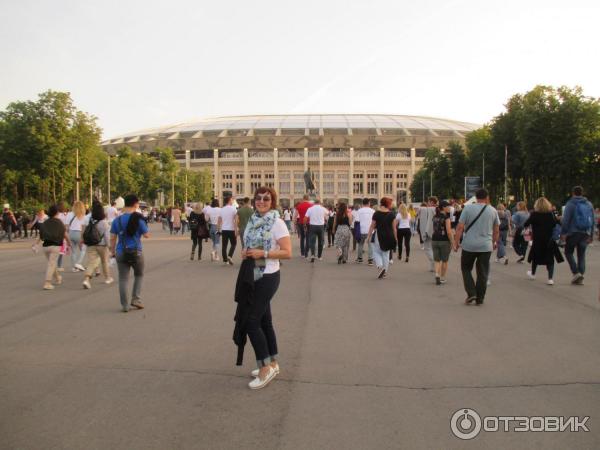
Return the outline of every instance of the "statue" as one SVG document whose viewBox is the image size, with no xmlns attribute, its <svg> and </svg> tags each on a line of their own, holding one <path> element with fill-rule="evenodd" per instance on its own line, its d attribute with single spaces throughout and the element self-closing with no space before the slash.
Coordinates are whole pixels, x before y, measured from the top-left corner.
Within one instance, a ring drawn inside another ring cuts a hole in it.
<svg viewBox="0 0 600 450">
<path fill-rule="evenodd" d="M 304 174 L 304 180 L 307 193 L 312 194 L 314 194 L 315 188 L 315 186 L 313 180 L 313 175 L 309 167 L 308 169 Z"/>
</svg>

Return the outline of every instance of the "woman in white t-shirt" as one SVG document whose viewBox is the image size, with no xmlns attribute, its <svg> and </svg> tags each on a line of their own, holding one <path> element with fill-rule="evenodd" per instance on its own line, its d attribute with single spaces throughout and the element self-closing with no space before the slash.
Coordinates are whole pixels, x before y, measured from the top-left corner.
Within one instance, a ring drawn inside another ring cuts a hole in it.
<svg viewBox="0 0 600 450">
<path fill-rule="evenodd" d="M 244 232 L 244 249 L 242 253 L 242 259 L 251 258 L 256 259 L 256 267 L 254 271 L 254 294 L 250 312 L 246 324 L 246 330 L 256 355 L 258 369 L 251 373 L 256 378 L 248 384 L 251 389 L 259 389 L 265 386 L 279 373 L 278 352 L 275 331 L 272 324 L 272 320 L 270 303 L 278 289 L 280 281 L 280 259 L 291 259 L 291 241 L 289 231 L 276 209 L 277 201 L 277 195 L 273 188 L 261 187 L 256 192 L 254 197 L 256 212 L 250 218 Z"/>
<path fill-rule="evenodd" d="M 398 209 L 398 215 L 397 213 L 396 218 L 398 225 L 397 233 L 398 255 L 398 259 L 401 260 L 402 258 L 402 247 L 403 241 L 406 252 L 406 257 L 405 262 L 409 262 L 410 251 L 411 227 L 411 216 L 405 204 L 402 203 Z"/>
<path fill-rule="evenodd" d="M 212 242 L 211 261 L 218 261 L 219 259 L 218 253 L 220 242 L 220 233 L 218 227 L 219 218 L 221 217 L 221 209 L 219 206 L 219 199 L 213 199 L 210 206 L 206 206 L 203 211 L 207 220 L 209 224 L 209 228 L 210 238 Z"/>
<path fill-rule="evenodd" d="M 73 205 L 72 211 L 67 214 L 66 221 L 66 225 L 72 245 L 71 250 L 71 254 L 72 272 L 85 271 L 85 268 L 82 264 L 85 254 L 84 245 L 82 237 L 85 219 L 85 207 L 82 201 L 76 201 Z"/>
</svg>

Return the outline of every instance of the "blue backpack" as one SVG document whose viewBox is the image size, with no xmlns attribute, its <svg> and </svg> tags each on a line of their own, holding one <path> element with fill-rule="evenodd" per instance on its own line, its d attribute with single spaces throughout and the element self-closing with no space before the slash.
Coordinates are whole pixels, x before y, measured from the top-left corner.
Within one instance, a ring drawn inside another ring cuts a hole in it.
<svg viewBox="0 0 600 450">
<path fill-rule="evenodd" d="M 574 223 L 575 227 L 580 231 L 587 232 L 592 229 L 593 223 L 593 212 L 592 208 L 588 202 L 577 202 L 575 206 Z"/>
</svg>

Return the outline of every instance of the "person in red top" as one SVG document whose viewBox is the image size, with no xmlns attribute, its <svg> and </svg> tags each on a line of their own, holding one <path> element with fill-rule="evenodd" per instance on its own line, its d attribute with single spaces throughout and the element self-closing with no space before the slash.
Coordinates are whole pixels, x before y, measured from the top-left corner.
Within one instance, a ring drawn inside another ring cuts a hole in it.
<svg viewBox="0 0 600 450">
<path fill-rule="evenodd" d="M 314 204 L 309 201 L 309 197 L 306 193 L 303 197 L 303 201 L 297 205 L 296 209 L 297 211 L 297 228 L 300 239 L 300 248 L 302 257 L 307 258 L 308 256 L 309 245 L 308 244 L 308 235 L 307 231 L 308 227 L 308 224 L 304 224 L 304 220 L 307 210 Z"/>
</svg>

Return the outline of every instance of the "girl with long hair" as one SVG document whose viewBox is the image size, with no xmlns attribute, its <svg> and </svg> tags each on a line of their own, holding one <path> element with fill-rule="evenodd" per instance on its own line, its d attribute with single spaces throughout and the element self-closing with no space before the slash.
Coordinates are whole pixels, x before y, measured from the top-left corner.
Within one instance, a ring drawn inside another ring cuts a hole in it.
<svg viewBox="0 0 600 450">
<path fill-rule="evenodd" d="M 352 222 L 352 217 L 351 213 L 348 209 L 347 204 L 342 202 L 338 206 L 333 225 L 334 240 L 334 244 L 338 252 L 338 264 L 346 264 L 348 260 L 349 247 L 352 234 L 350 226 Z"/>
</svg>

